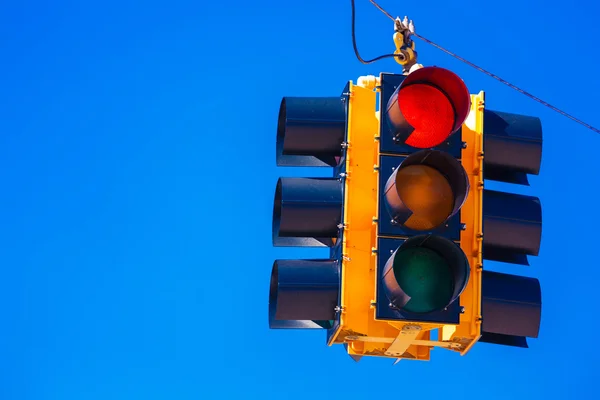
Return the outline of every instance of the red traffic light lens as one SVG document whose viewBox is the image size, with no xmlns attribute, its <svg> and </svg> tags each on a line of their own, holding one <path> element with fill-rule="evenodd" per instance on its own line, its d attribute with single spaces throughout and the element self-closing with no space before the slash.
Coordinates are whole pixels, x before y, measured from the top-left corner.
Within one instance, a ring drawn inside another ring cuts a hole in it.
<svg viewBox="0 0 600 400">
<path fill-rule="evenodd" d="M 471 96 L 462 79 L 452 72 L 443 68 L 435 67 L 425 67 L 416 70 L 408 75 L 399 87 L 389 99 L 387 109 L 387 118 L 395 136 L 395 140 L 416 148 L 431 148 L 439 145 L 460 128 L 469 114 L 471 103 Z"/>
<path fill-rule="evenodd" d="M 417 83 L 406 87 L 400 92 L 399 101 L 399 106 L 407 121 L 415 130 L 408 138 L 405 143 L 416 148 L 428 148 L 436 146 L 445 140 L 453 130 L 454 123 L 455 119 L 454 110 L 450 101 L 446 95 L 439 89 L 428 84 L 421 84 Z"/>
</svg>

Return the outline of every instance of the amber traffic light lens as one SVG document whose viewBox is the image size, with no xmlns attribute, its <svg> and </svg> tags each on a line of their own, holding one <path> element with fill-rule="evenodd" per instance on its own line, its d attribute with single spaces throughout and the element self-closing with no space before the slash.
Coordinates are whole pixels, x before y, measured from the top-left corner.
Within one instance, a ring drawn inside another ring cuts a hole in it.
<svg viewBox="0 0 600 400">
<path fill-rule="evenodd" d="M 440 172 L 433 168 L 425 165 L 412 165 L 398 170 L 396 177 L 396 185 L 399 197 L 412 214 L 404 224 L 407 228 L 420 231 L 433 229 L 443 223 L 453 211 L 455 197 L 449 182 Z"/>
</svg>

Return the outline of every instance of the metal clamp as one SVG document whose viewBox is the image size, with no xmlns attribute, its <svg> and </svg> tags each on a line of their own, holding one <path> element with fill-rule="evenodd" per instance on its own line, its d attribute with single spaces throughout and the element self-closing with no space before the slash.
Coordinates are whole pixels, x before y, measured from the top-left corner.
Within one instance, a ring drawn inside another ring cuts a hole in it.
<svg viewBox="0 0 600 400">
<path fill-rule="evenodd" d="M 415 43 L 410 36 L 414 33 L 414 23 L 405 16 L 403 20 L 396 18 L 394 22 L 394 29 L 395 31 L 393 39 L 396 46 L 396 51 L 393 53 L 399 56 L 394 58 L 399 64 L 403 66 L 403 72 L 408 73 L 413 65 L 417 64 L 417 53 L 415 50 Z"/>
</svg>

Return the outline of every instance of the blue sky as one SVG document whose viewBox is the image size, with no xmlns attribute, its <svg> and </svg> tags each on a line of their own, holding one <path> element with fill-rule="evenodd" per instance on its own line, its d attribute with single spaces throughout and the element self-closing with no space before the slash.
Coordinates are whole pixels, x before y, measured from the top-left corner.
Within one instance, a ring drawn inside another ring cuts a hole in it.
<svg viewBox="0 0 600 400">
<path fill-rule="evenodd" d="M 540 278 L 544 309 L 540 337 L 526 350 L 479 344 L 465 357 L 436 349 L 430 362 L 402 362 L 394 366 L 386 359 L 365 359 L 355 364 L 340 347 L 325 347 L 323 331 L 269 331 L 267 320 L 268 285 L 273 258 L 321 257 L 326 250 L 271 248 L 271 214 L 274 188 L 278 176 L 325 176 L 328 170 L 278 169 L 275 165 L 275 129 L 281 96 L 337 96 L 347 81 L 363 75 L 400 71 L 391 60 L 362 66 L 353 55 L 350 33 L 350 2 L 198 1 L 3 2 L 0 8 L 0 172 L 0 261 L 0 399 L 112 399 L 329 398 L 362 399 L 417 395 L 424 398 L 483 396 L 487 399 L 522 398 L 592 398 L 600 376 L 594 335 L 600 328 L 595 307 L 600 279 L 594 226 L 599 222 L 597 150 L 600 136 L 542 106 L 418 40 L 419 62 L 448 68 L 462 76 L 473 94 L 485 89 L 487 105 L 493 109 L 540 116 L 545 131 L 541 176 L 531 178 L 531 187 L 515 188 L 493 183 L 489 187 L 540 196 L 543 208 L 543 236 L 541 254 L 528 267 L 488 265 L 496 270 Z M 410 15 L 420 34 L 599 127 L 596 37 L 600 37 L 595 1 L 571 0 L 568 7 L 539 0 L 474 3 L 470 1 L 381 2 L 393 15 Z M 357 43 L 364 59 L 393 51 L 392 24 L 365 0 L 357 0 Z"/>
</svg>

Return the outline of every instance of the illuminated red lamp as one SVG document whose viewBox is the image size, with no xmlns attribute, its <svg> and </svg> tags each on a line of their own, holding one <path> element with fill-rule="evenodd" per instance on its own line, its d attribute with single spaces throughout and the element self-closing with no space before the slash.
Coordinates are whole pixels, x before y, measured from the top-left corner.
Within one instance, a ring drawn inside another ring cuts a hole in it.
<svg viewBox="0 0 600 400">
<path fill-rule="evenodd" d="M 415 148 L 431 148 L 439 145 L 460 128 L 469 114 L 471 103 L 470 93 L 463 80 L 451 71 L 438 67 L 423 67 L 410 73 L 389 99 L 387 106 L 387 117 L 388 123 L 395 136 L 393 140 L 397 143 L 404 143 Z"/>
</svg>

